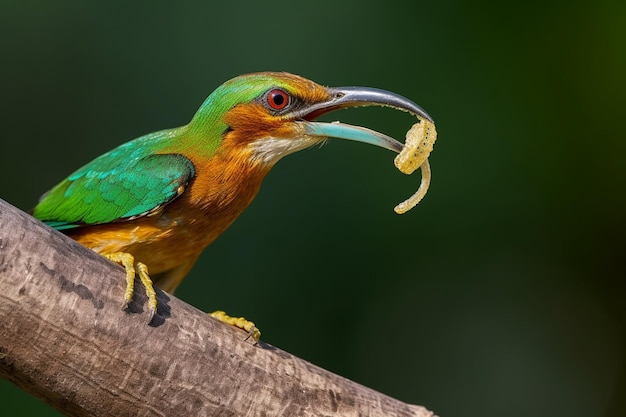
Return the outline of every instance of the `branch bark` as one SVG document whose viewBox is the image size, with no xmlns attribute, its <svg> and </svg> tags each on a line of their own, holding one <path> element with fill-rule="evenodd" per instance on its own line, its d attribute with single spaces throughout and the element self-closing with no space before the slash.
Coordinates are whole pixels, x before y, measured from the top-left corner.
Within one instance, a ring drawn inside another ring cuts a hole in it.
<svg viewBox="0 0 626 417">
<path fill-rule="evenodd" d="M 433 416 L 426 408 L 403 403 L 324 370 L 265 343 L 254 344 L 245 340 L 245 333 L 216 321 L 204 313 L 168 294 L 158 290 L 159 316 L 151 325 L 146 325 L 145 297 L 137 293 L 128 313 L 121 310 L 124 287 L 124 270 L 5 202 L 0 200 L 0 346 L 0 375 L 69 416 L 344 416 Z"/>
</svg>

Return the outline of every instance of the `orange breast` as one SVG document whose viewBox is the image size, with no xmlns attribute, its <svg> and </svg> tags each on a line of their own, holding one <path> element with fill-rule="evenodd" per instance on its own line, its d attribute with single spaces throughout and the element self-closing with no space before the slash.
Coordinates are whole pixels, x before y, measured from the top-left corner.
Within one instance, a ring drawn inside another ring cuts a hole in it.
<svg viewBox="0 0 626 417">
<path fill-rule="evenodd" d="M 208 161 L 188 156 L 196 167 L 196 176 L 180 197 L 164 207 L 162 211 L 154 215 L 128 221 L 85 227 L 70 231 L 69 235 L 82 244 L 102 254 L 125 252 L 132 254 L 136 260 L 145 263 L 153 275 L 170 270 L 196 257 L 224 231 L 237 218 L 256 196 L 262 181 L 271 167 L 253 163 L 247 148 L 227 149 L 223 147 Z"/>
</svg>

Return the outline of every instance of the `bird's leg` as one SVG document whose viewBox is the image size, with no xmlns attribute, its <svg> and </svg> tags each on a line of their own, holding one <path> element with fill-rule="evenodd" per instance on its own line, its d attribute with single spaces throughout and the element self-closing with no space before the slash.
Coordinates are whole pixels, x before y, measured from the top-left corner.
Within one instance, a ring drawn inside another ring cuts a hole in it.
<svg viewBox="0 0 626 417">
<path fill-rule="evenodd" d="M 104 257 L 123 266 L 126 272 L 126 288 L 124 298 L 123 309 L 126 309 L 131 302 L 134 291 L 134 283 L 135 275 L 137 274 L 145 288 L 146 293 L 148 300 L 149 318 L 148 323 L 151 321 L 156 312 L 157 306 L 156 293 L 153 286 L 152 281 L 149 276 L 147 266 L 140 262 L 135 263 L 134 258 L 131 254 L 124 252 L 117 252 L 109 254 L 103 254 Z"/>
<path fill-rule="evenodd" d="M 128 253 L 120 252 L 116 252 L 111 254 L 103 254 L 104 257 L 110 260 L 123 266 L 126 272 L 126 290 L 124 296 L 124 301 L 122 309 L 126 309 L 131 302 L 134 291 L 134 282 L 135 274 L 134 261 L 134 257 Z"/>
<path fill-rule="evenodd" d="M 148 308 L 150 313 L 148 322 L 149 324 L 156 312 L 157 308 L 157 304 L 156 293 L 149 275 L 147 266 L 143 263 L 137 261 L 136 267 L 139 277 L 141 281 L 144 286 L 148 300 Z"/>
<path fill-rule="evenodd" d="M 232 317 L 226 314 L 224 311 L 219 310 L 209 314 L 213 317 L 224 323 L 237 327 L 244 330 L 248 332 L 247 338 L 251 337 L 255 342 L 259 341 L 261 334 L 260 330 L 255 326 L 254 322 L 248 320 L 243 317 Z"/>
</svg>

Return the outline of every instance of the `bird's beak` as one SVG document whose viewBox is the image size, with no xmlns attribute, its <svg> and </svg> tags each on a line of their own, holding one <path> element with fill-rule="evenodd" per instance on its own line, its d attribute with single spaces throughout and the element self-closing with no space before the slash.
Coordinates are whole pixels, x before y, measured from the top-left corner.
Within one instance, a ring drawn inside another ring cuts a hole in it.
<svg viewBox="0 0 626 417">
<path fill-rule="evenodd" d="M 340 87 L 328 89 L 331 98 L 323 102 L 320 102 L 299 110 L 294 116 L 301 119 L 306 133 L 312 136 L 337 138 L 357 141 L 374 145 L 398 152 L 402 150 L 403 144 L 384 134 L 362 127 L 336 122 L 330 123 L 311 121 L 319 116 L 336 110 L 350 107 L 373 106 L 379 106 L 388 107 L 407 112 L 421 119 L 426 119 L 432 122 L 432 118 L 419 106 L 410 100 L 400 95 L 380 89 L 363 87 Z"/>
</svg>

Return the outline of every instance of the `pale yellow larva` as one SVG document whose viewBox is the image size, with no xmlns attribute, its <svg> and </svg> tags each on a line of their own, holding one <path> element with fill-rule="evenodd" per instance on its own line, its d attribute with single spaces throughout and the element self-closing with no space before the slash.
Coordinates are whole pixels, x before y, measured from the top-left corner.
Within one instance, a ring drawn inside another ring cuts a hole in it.
<svg viewBox="0 0 626 417">
<path fill-rule="evenodd" d="M 425 119 L 413 125 L 406 135 L 405 145 L 402 151 L 398 154 L 394 160 L 395 166 L 402 172 L 406 174 L 412 174 L 418 167 L 421 168 L 422 177 L 420 185 L 417 191 L 409 198 L 396 206 L 394 210 L 397 214 L 402 214 L 408 211 L 417 205 L 426 194 L 430 183 L 431 173 L 428 158 L 433 149 L 437 134 L 434 123 Z"/>
</svg>

